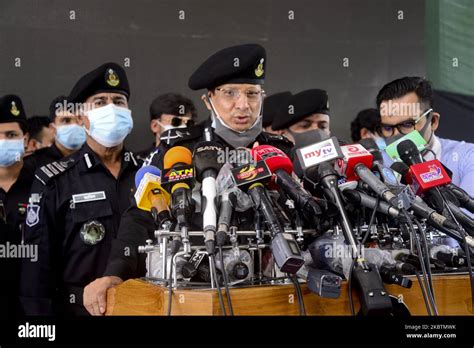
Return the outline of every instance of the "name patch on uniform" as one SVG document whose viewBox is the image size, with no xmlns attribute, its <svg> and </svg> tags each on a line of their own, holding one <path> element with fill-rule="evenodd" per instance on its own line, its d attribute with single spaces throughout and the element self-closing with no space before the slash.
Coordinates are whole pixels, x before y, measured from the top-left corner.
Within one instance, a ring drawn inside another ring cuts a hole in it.
<svg viewBox="0 0 474 348">
<path fill-rule="evenodd" d="M 93 192 L 78 194 L 72 196 L 73 204 L 102 200 L 106 199 L 106 196 L 104 191 L 96 191 L 98 192 Z"/>
</svg>

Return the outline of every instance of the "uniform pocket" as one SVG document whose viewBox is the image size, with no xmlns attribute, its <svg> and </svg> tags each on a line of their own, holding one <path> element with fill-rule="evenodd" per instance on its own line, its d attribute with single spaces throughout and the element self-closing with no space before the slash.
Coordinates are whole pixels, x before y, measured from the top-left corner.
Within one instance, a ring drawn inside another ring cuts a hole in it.
<svg viewBox="0 0 474 348">
<path fill-rule="evenodd" d="M 96 201 L 86 202 L 75 204 L 75 207 L 71 211 L 73 223 L 78 224 L 104 217 L 114 215 L 109 201 L 105 200 L 100 201 Z"/>
</svg>

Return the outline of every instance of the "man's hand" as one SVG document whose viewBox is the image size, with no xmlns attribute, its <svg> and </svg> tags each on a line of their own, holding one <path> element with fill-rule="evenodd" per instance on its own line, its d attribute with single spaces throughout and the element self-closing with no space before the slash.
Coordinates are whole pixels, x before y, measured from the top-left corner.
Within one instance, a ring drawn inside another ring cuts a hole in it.
<svg viewBox="0 0 474 348">
<path fill-rule="evenodd" d="M 116 286 L 124 281 L 120 278 L 115 276 L 106 276 L 95 280 L 89 284 L 84 288 L 83 299 L 83 303 L 88 312 L 92 315 L 100 316 L 105 314 L 106 310 L 107 289 Z"/>
</svg>

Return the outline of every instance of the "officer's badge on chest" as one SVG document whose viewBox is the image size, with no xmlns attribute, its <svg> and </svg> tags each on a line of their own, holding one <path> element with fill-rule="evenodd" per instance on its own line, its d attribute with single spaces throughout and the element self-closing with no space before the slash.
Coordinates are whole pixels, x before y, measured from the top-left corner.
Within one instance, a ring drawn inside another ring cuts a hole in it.
<svg viewBox="0 0 474 348">
<path fill-rule="evenodd" d="M 90 245 L 95 245 L 103 240 L 106 232 L 106 230 L 103 224 L 94 218 L 98 212 L 93 210 L 89 211 L 90 207 L 86 206 L 83 207 L 86 208 L 86 217 L 89 216 L 90 218 L 87 222 L 83 223 L 80 229 L 79 234 L 81 239 L 85 244 Z M 73 195 L 71 201 L 71 209 L 76 210 L 79 204 L 81 206 L 87 203 L 101 201 L 106 201 L 106 196 L 104 191 L 97 191 L 95 192 L 90 192 L 78 194 Z"/>
<path fill-rule="evenodd" d="M 32 203 L 33 204 L 28 204 L 27 209 L 26 218 L 26 222 L 27 226 L 32 227 L 36 225 L 39 221 L 39 215 L 40 207 L 38 204 Z"/>
<path fill-rule="evenodd" d="M 104 225 L 94 219 L 93 221 L 88 222 L 83 225 L 80 230 L 80 237 L 83 242 L 88 245 L 95 245 L 102 241 L 105 235 L 105 229 Z"/>
</svg>

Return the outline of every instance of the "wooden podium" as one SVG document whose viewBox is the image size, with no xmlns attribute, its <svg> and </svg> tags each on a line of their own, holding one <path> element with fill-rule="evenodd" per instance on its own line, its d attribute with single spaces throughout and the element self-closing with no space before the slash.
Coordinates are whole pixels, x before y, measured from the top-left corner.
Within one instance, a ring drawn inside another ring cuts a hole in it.
<svg viewBox="0 0 474 348">
<path fill-rule="evenodd" d="M 298 299 L 293 284 L 269 285 L 230 288 L 234 315 L 299 315 Z M 109 289 L 108 294 L 106 315 L 123 315 L 127 316 L 146 315 L 150 316 L 161 315 L 167 315 L 168 305 L 168 289 L 142 280 L 134 279 L 125 282 L 114 288 Z M 433 281 L 434 291 L 440 315 L 472 315 L 469 277 L 465 275 L 433 275 Z M 216 289 L 202 289 L 184 290 L 178 289 L 173 291 L 172 300 L 172 315 L 222 315 Z M 329 316 L 350 315 L 347 283 L 343 281 L 341 296 L 337 299 L 322 298 L 308 290 L 305 284 L 301 284 L 304 300 L 307 315 Z M 399 298 L 406 304 L 412 315 L 427 315 L 420 287 L 416 278 L 412 278 L 413 285 L 409 290 L 396 285 L 386 285 L 386 289 L 390 294 Z M 353 298 L 357 311 L 359 306 L 355 292 Z M 227 306 L 224 289 L 222 289 L 225 305 Z"/>
</svg>

